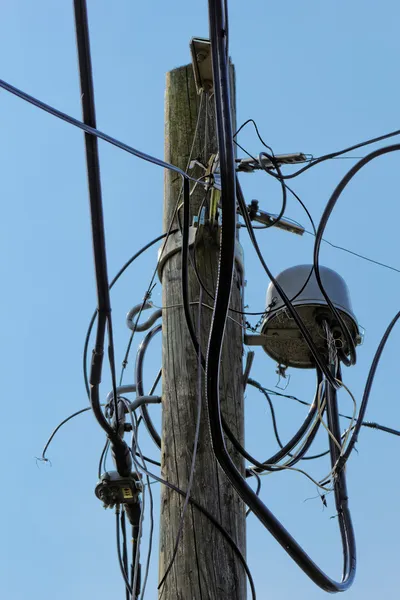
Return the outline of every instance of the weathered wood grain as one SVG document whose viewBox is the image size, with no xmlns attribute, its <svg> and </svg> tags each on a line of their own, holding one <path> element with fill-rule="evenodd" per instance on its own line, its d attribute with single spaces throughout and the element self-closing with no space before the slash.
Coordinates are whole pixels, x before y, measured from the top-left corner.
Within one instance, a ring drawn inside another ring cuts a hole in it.
<svg viewBox="0 0 400 600">
<path fill-rule="evenodd" d="M 187 329 L 182 306 L 181 271 L 181 256 L 178 252 L 168 260 L 163 271 L 163 307 L 173 307 L 163 310 L 163 383 L 162 476 L 183 489 L 187 489 L 194 440 L 197 408 L 197 360 Z M 246 579 L 243 569 L 228 544 L 207 519 L 189 504 L 185 519 L 183 532 L 173 568 L 167 579 L 162 596 L 163 600 L 246 600 Z M 203 395 L 201 426 L 192 496 L 218 519 L 234 538 L 241 550 L 245 553 L 245 507 L 231 487 L 213 456 L 206 415 L 205 400 Z M 167 76 L 165 115 L 165 159 L 186 170 L 194 134 L 200 101 L 195 88 L 191 65 L 170 71 Z M 230 312 L 235 321 L 228 320 L 223 351 L 221 385 L 222 410 L 228 424 L 242 443 L 244 432 L 242 373 L 242 319 L 240 315 Z M 184 498 L 162 485 L 161 498 L 160 552 L 160 579 L 168 565 L 174 548 Z M 217 151 L 213 98 L 204 97 L 198 131 L 192 157 L 206 164 L 210 155 Z M 210 292 L 214 293 L 218 259 L 218 245 L 215 233 L 206 230 L 196 249 L 197 264 L 203 281 Z M 173 173 L 165 172 L 164 229 L 168 227 L 180 194 L 182 180 Z M 236 270 L 232 292 L 232 307 L 239 310 L 242 306 L 243 274 Z M 212 310 L 203 306 L 201 344 L 205 354 Z M 199 185 L 191 198 L 191 214 L 196 216 L 205 192 Z M 190 301 L 198 301 L 199 287 L 192 267 L 190 273 Z M 228 445 L 236 464 L 243 470 L 243 463 Z M 212 306 L 213 300 L 203 293 L 203 303 Z M 193 306 L 192 313 L 194 324 L 197 320 L 198 306 Z M 201 177 L 202 173 L 198 168 L 193 174 Z"/>
</svg>

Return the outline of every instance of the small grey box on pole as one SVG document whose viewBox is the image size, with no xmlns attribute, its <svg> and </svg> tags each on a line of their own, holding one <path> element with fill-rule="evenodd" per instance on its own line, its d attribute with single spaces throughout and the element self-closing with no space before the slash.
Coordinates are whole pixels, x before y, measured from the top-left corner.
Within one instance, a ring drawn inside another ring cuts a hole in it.
<svg viewBox="0 0 400 600">
<path fill-rule="evenodd" d="M 162 267 L 163 311 L 162 344 L 163 404 L 161 460 L 163 477 L 183 490 L 187 489 L 193 453 L 198 402 L 198 361 L 185 320 L 182 303 L 180 232 L 174 234 L 177 251 L 169 253 Z M 162 600 L 246 600 L 246 577 L 242 566 L 232 549 L 218 530 L 196 507 L 188 503 L 177 554 L 162 591 Z M 218 153 L 215 122 L 214 98 L 209 92 L 197 93 L 192 64 L 169 71 L 167 75 L 165 110 L 165 159 L 185 170 L 193 159 L 207 167 L 211 155 Z M 245 507 L 231 486 L 214 458 L 208 427 L 204 394 L 204 373 L 202 373 L 202 405 L 199 441 L 191 496 L 221 523 L 245 555 Z M 243 445 L 244 434 L 242 356 L 243 350 L 243 316 L 230 310 L 225 333 L 220 383 L 222 412 L 229 427 Z M 219 228 L 206 222 L 197 230 L 195 258 L 200 279 L 209 293 L 202 292 L 201 332 L 200 339 L 202 351 L 206 353 L 218 264 Z M 184 499 L 166 486 L 162 486 L 161 498 L 160 545 L 159 573 L 161 580 L 171 560 L 179 527 Z M 168 230 L 177 205 L 181 204 L 181 178 L 171 171 L 165 171 L 164 230 Z M 237 264 L 232 285 L 231 308 L 241 312 L 243 304 L 243 268 Z M 193 323 L 197 322 L 199 308 L 198 304 L 200 287 L 193 266 L 189 263 L 189 292 Z M 197 185 L 190 198 L 190 224 L 202 206 L 207 206 L 204 186 Z M 227 446 L 237 466 L 244 472 L 243 460 L 227 441 Z M 199 179 L 205 174 L 201 166 L 197 166 L 189 173 Z M 234 101 L 234 71 L 232 66 L 232 95 Z"/>
</svg>

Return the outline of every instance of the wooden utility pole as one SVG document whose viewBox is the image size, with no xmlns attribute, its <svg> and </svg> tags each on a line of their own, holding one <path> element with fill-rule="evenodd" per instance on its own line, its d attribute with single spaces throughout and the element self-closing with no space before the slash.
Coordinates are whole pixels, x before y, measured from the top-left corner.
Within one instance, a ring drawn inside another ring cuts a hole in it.
<svg viewBox="0 0 400 600">
<path fill-rule="evenodd" d="M 181 255 L 179 251 L 169 256 L 162 271 L 163 308 L 163 356 L 162 361 L 163 383 L 162 476 L 183 490 L 187 489 L 193 449 L 198 401 L 197 387 L 198 375 L 198 361 L 190 339 L 182 308 Z M 178 551 L 172 569 L 167 578 L 162 595 L 163 600 L 246 600 L 246 578 L 242 565 L 219 531 L 193 505 L 188 504 Z M 165 116 L 165 159 L 185 170 L 191 157 L 207 166 L 210 156 L 218 152 L 215 123 L 214 98 L 208 94 L 198 95 L 195 87 L 192 64 L 167 73 Z M 207 421 L 205 400 L 203 394 L 199 445 L 191 496 L 214 516 L 232 536 L 245 555 L 245 508 L 214 459 Z M 242 316 L 231 311 L 226 328 L 222 362 L 221 387 L 222 411 L 226 421 L 238 440 L 243 444 L 244 428 L 242 370 Z M 184 498 L 162 485 L 161 500 L 160 550 L 159 570 L 161 579 L 171 559 L 178 531 Z M 208 290 L 214 295 L 218 260 L 218 231 L 205 224 L 196 244 L 196 260 L 201 278 Z M 180 195 L 182 182 L 176 173 L 165 171 L 164 230 L 168 229 L 177 203 L 183 202 Z M 203 305 L 201 319 L 201 344 L 204 355 L 210 326 L 212 299 L 203 291 Z M 233 281 L 231 307 L 241 311 L 243 304 L 243 270 L 237 266 Z M 191 196 L 191 219 L 197 215 L 205 194 L 203 186 L 198 185 Z M 199 299 L 199 285 L 192 266 L 190 266 L 190 303 Z M 244 472 L 243 460 L 227 443 L 235 463 Z M 198 305 L 192 305 L 193 324 L 197 321 Z M 197 177 L 205 175 L 199 166 L 190 174 Z M 234 99 L 234 72 L 232 67 L 232 95 Z M 174 238 L 178 245 L 181 237 L 178 232 Z"/>
</svg>

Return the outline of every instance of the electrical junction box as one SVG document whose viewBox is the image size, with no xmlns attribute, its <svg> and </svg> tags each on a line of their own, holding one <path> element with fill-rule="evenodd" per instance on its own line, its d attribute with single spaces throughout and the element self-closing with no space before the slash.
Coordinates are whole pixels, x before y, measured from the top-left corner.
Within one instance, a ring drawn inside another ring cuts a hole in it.
<svg viewBox="0 0 400 600">
<path fill-rule="evenodd" d="M 336 347 L 341 348 L 347 355 L 348 349 L 339 325 L 329 307 L 318 285 L 312 265 L 300 265 L 288 269 L 279 274 L 276 279 L 302 319 L 320 353 L 326 353 L 326 338 L 322 325 L 324 319 L 330 322 L 331 329 L 336 340 Z M 257 336 L 266 353 L 279 364 L 299 368 L 314 368 L 315 364 L 309 348 L 295 322 L 288 311 L 274 284 L 268 286 L 266 301 L 266 315 L 261 328 L 261 336 Z M 356 344 L 361 343 L 361 337 L 358 324 L 352 308 L 348 287 L 342 277 L 334 271 L 326 267 L 320 267 L 320 272 L 323 285 L 333 304 L 340 313 L 346 324 Z M 312 269 L 312 273 L 308 282 L 306 281 Z"/>
<path fill-rule="evenodd" d="M 139 495 L 141 491 L 141 482 L 137 480 L 137 476 L 133 474 L 129 477 L 121 477 L 116 471 L 111 471 L 103 474 L 95 489 L 96 496 L 102 501 L 105 508 L 112 508 L 116 505 L 123 504 L 137 504 Z"/>
</svg>

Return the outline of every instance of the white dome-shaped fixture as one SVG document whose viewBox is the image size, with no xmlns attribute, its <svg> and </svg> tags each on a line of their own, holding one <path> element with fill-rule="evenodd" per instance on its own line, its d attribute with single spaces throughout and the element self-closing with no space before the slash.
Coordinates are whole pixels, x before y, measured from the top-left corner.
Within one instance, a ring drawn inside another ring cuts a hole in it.
<svg viewBox="0 0 400 600">
<path fill-rule="evenodd" d="M 310 280 L 306 283 L 312 269 L 312 265 L 299 265 L 288 269 L 279 274 L 276 279 L 302 319 L 310 334 L 315 344 L 322 354 L 326 354 L 326 337 L 322 324 L 324 320 L 328 322 L 336 340 L 336 346 L 341 349 L 347 354 L 348 350 L 343 334 L 319 287 L 313 269 Z M 267 337 L 263 345 L 264 349 L 269 356 L 282 365 L 300 368 L 315 368 L 315 363 L 307 344 L 295 322 L 291 316 L 275 286 L 272 282 L 268 287 L 266 301 L 266 309 L 267 313 L 262 325 L 261 333 Z M 359 327 L 352 309 L 349 292 L 346 283 L 338 273 L 326 267 L 320 267 L 320 274 L 324 288 L 336 309 L 340 312 L 356 344 L 360 342 Z"/>
</svg>

